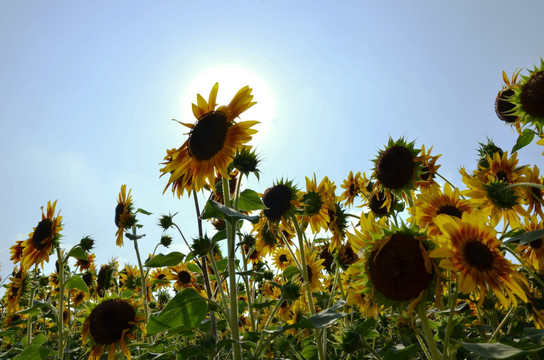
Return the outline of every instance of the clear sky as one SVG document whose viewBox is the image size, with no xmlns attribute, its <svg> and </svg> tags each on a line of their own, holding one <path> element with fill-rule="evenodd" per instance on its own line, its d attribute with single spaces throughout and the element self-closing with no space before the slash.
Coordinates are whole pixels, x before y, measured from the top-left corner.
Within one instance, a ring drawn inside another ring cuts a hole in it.
<svg viewBox="0 0 544 360">
<path fill-rule="evenodd" d="M 459 0 L 455 1 L 181 1 L 52 1 L 0 0 L 0 193 L 3 201 L 0 207 L 0 275 L 5 279 L 13 269 L 8 248 L 18 240 L 24 240 L 41 219 L 40 207 L 55 199 L 63 217 L 63 247 L 75 245 L 84 234 L 95 237 L 98 266 L 114 257 L 136 264 L 132 243 L 126 239 L 124 248 L 115 247 L 114 209 L 121 184 L 131 187 L 135 205 L 154 213 L 149 217 L 140 217 L 147 236 L 139 243 L 145 258 L 162 234 L 156 223 L 160 213 L 179 212 L 176 218 L 189 239 L 197 234 L 192 198 L 175 199 L 169 191 L 162 195 L 167 178 L 159 178 L 159 168 L 167 149 L 182 145 L 187 130 L 170 119 L 194 122 L 191 107 L 198 91 L 206 98 L 215 80 L 220 82 L 218 102 L 226 104 L 241 86 L 251 85 L 258 104 L 242 115 L 242 120 L 260 120 L 259 133 L 253 144 L 263 156 L 261 181 L 248 184 L 261 193 L 278 178 L 290 178 L 303 188 L 305 176 L 330 177 L 339 186 L 350 170 L 372 173 L 372 160 L 390 137 L 416 140 L 416 146 L 434 147 L 433 154 L 440 154 L 441 173 L 463 188 L 457 170 L 464 165 L 471 171 L 475 166 L 476 146 L 488 137 L 508 151 L 515 142 L 516 132 L 499 121 L 494 112 L 494 100 L 502 84 L 502 69 L 511 75 L 516 68 L 532 68 L 544 55 L 544 1 Z M 534 145 L 519 151 L 520 164 L 544 165 L 541 147 Z M 178 236 L 176 249 L 183 250 Z"/>
</svg>

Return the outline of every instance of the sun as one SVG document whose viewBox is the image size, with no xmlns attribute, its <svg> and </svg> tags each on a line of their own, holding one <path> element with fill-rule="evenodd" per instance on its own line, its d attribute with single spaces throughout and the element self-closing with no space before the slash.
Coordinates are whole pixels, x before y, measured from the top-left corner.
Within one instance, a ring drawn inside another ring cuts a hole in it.
<svg viewBox="0 0 544 360">
<path fill-rule="evenodd" d="M 196 103 L 196 93 L 208 94 L 213 85 L 217 82 L 219 83 L 219 90 L 217 98 L 217 104 L 227 104 L 238 91 L 238 90 L 247 85 L 253 89 L 252 93 L 257 104 L 242 115 L 242 121 L 255 120 L 261 122 L 254 127 L 259 132 L 254 135 L 252 140 L 249 144 L 255 147 L 258 151 L 264 149 L 271 124 L 276 115 L 276 97 L 272 88 L 266 80 L 265 76 L 260 74 L 248 67 L 235 64 L 225 64 L 204 68 L 191 77 L 187 83 L 183 85 L 181 108 L 179 113 L 184 117 L 177 120 L 188 122 L 193 116 L 191 110 L 191 103 Z"/>
</svg>

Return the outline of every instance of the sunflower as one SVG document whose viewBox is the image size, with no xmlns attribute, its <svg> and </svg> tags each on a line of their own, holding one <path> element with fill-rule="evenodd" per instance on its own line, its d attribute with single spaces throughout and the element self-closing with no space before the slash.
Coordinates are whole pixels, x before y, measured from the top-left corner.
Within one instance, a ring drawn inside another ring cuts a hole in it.
<svg viewBox="0 0 544 360">
<path fill-rule="evenodd" d="M 544 60 L 541 59 L 540 67 L 535 66 L 528 76 L 522 76 L 517 86 L 512 87 L 513 94 L 506 100 L 515 106 L 508 113 L 514 116 L 519 117 L 519 121 L 523 124 L 529 124 L 535 126 L 540 134 L 544 123 Z"/>
<path fill-rule="evenodd" d="M 516 252 L 519 254 L 521 259 L 527 264 L 528 264 L 542 274 L 544 274 L 544 238 L 541 237 L 535 240 L 525 244 L 521 244 L 516 248 Z M 540 220 L 540 222 L 534 214 L 533 216 L 526 218 L 526 223 L 520 228 L 527 232 L 544 229 L 544 221 Z"/>
<path fill-rule="evenodd" d="M 171 174 L 164 191 L 171 185 L 174 193 L 180 198 L 185 191 L 199 191 L 207 184 L 213 186 L 215 173 L 217 172 L 226 177 L 228 176 L 228 167 L 238 147 L 250 141 L 252 137 L 257 131 L 250 128 L 259 122 L 253 121 L 237 122 L 233 121 L 242 113 L 254 105 L 252 91 L 248 86 L 241 88 L 227 106 L 221 106 L 216 110 L 216 100 L 218 89 L 218 83 L 216 83 L 210 93 L 208 102 L 198 93 L 197 98 L 197 105 L 193 104 L 193 113 L 197 120 L 194 124 L 179 122 L 190 129 L 189 136 L 180 148 L 167 151 L 164 166 L 161 170 L 162 175 Z"/>
<path fill-rule="evenodd" d="M 84 344 L 89 336 L 93 341 L 93 345 L 90 353 L 89 360 L 99 360 L 106 347 L 108 347 L 108 359 L 115 359 L 116 345 L 118 343 L 122 352 L 128 359 L 131 359 L 131 355 L 127 345 L 126 338 L 135 339 L 134 331 L 138 328 L 144 331 L 145 322 L 144 324 L 145 317 L 138 315 L 136 307 L 127 300 L 119 299 L 108 299 L 95 306 L 89 313 L 83 324 L 81 335 Z"/>
<path fill-rule="evenodd" d="M 24 241 L 22 240 L 17 240 L 15 244 L 10 247 L 10 254 L 11 252 L 10 260 L 15 264 L 17 264 L 21 259 L 24 247 Z"/>
<path fill-rule="evenodd" d="M 322 289 L 322 283 L 323 275 L 322 271 L 324 268 L 323 264 L 324 259 L 317 259 L 318 252 L 312 252 L 310 248 L 306 248 L 305 251 L 306 268 L 308 277 L 308 282 L 312 291 L 318 290 Z M 300 282 L 304 282 L 302 274 L 299 278 Z M 300 259 L 300 252 L 297 251 L 299 257 Z"/>
<path fill-rule="evenodd" d="M 519 187 L 510 188 L 508 183 L 502 180 L 492 180 L 488 182 L 483 182 L 476 176 L 470 176 L 463 167 L 460 171 L 463 181 L 469 189 L 462 191 L 462 195 L 470 197 L 470 201 L 485 214 L 490 216 L 492 222 L 497 223 L 502 219 L 506 220 L 513 227 L 518 227 L 520 224 L 520 216 L 526 216 L 527 212 L 521 205 L 521 191 Z"/>
<path fill-rule="evenodd" d="M 519 120 L 519 116 L 513 115 L 512 112 L 516 106 L 508 100 L 514 95 L 514 88 L 518 86 L 518 77 L 521 70 L 516 70 L 512 76 L 512 80 L 509 79 L 507 75 L 503 70 L 502 74 L 504 83 L 505 84 L 499 92 L 498 92 L 495 103 L 495 110 L 498 117 L 503 121 L 510 124 L 517 123 L 517 120 Z"/>
<path fill-rule="evenodd" d="M 359 260 L 357 253 L 353 249 L 349 242 L 345 243 L 339 249 L 336 255 L 336 262 L 344 271 L 351 265 Z"/>
<path fill-rule="evenodd" d="M 151 272 L 150 277 L 152 285 L 157 289 L 159 289 L 166 288 L 170 286 L 170 271 L 166 268 L 154 268 Z"/>
<path fill-rule="evenodd" d="M 126 289 L 134 290 L 141 289 L 141 275 L 138 267 L 134 265 L 126 264 L 125 263 L 125 267 L 119 273 L 119 284 L 121 288 Z"/>
<path fill-rule="evenodd" d="M 96 255 L 93 253 L 86 253 L 87 259 L 88 260 L 81 259 L 77 259 L 75 266 L 77 268 L 81 271 L 90 270 L 94 270 L 95 268 L 95 263 Z"/>
<path fill-rule="evenodd" d="M 402 138 L 396 141 L 389 137 L 388 144 L 384 150 L 380 150 L 377 158 L 373 161 L 375 165 L 373 175 L 376 179 L 373 190 L 375 192 L 385 190 L 386 202 L 386 206 L 388 213 L 391 205 L 391 194 L 400 196 L 409 192 L 414 189 L 416 180 L 421 177 L 422 169 L 422 160 L 428 156 L 418 156 L 420 150 L 414 148 L 415 141 L 408 143 Z"/>
<path fill-rule="evenodd" d="M 131 192 L 130 188 L 127 195 L 126 189 L 126 185 L 123 184 L 120 191 L 117 205 L 115 209 L 115 225 L 117 226 L 116 237 L 116 246 L 123 246 L 123 240 L 124 232 L 128 229 L 134 225 L 136 220 L 134 214 L 132 213 L 133 207 Z"/>
<path fill-rule="evenodd" d="M 365 174 L 361 176 L 361 172 L 357 172 L 354 176 L 351 170 L 348 177 L 340 187 L 346 190 L 340 195 L 340 200 L 343 201 L 345 206 L 352 206 L 355 198 L 361 194 L 363 194 L 366 192 L 366 188 L 368 181 Z"/>
<path fill-rule="evenodd" d="M 423 144 L 421 148 L 420 158 L 422 159 L 421 170 L 415 183 L 415 184 L 420 190 L 427 189 L 433 186 L 436 186 L 437 184 L 434 179 L 441 165 L 437 165 L 436 162 L 441 155 L 431 155 L 432 147 L 426 152 Z"/>
<path fill-rule="evenodd" d="M 175 290 L 179 290 L 185 288 L 191 287 L 195 287 L 196 283 L 196 274 L 188 269 L 187 265 L 182 262 L 175 266 L 169 268 L 170 270 L 170 274 L 169 279 L 174 281 L 173 285 Z"/>
<path fill-rule="evenodd" d="M 272 259 L 274 265 L 281 271 L 285 270 L 288 266 L 293 265 L 295 264 L 290 251 L 287 248 L 283 247 L 278 247 L 276 251 L 274 253 Z"/>
<path fill-rule="evenodd" d="M 73 289 L 71 291 L 71 298 L 72 306 L 75 308 L 79 307 L 80 305 L 89 300 L 90 297 L 89 294 L 81 290 Z"/>
<path fill-rule="evenodd" d="M 518 180 L 524 173 L 525 166 L 519 167 L 516 165 L 518 164 L 517 153 L 514 153 L 508 158 L 508 152 L 494 152 L 492 156 L 487 155 L 487 167 L 480 167 L 480 169 L 475 172 L 476 177 L 482 182 L 486 183 L 492 181 L 502 181 L 511 184 L 518 182 Z"/>
<path fill-rule="evenodd" d="M 470 213 L 473 207 L 468 200 L 461 199 L 459 189 L 455 188 L 453 189 L 449 184 L 445 184 L 443 193 L 437 186 L 421 192 L 416 198 L 415 205 L 412 210 L 415 214 L 414 219 L 415 223 L 422 229 L 426 228 L 429 235 L 436 235 L 440 234 L 439 228 L 433 223 L 436 216 L 443 214 L 461 218 L 463 213 Z"/>
<path fill-rule="evenodd" d="M 298 204 L 297 198 L 298 190 L 291 180 L 285 180 L 281 179 L 272 186 L 265 190 L 262 197 L 263 204 L 268 208 L 263 210 L 264 216 L 270 221 L 277 223 L 281 222 L 286 223 L 289 218 L 295 214 L 295 205 Z"/>
<path fill-rule="evenodd" d="M 447 244 L 432 251 L 430 257 L 443 259 L 439 262 L 442 268 L 456 272 L 458 277 L 458 286 L 460 291 L 465 294 L 472 293 L 479 297 L 478 305 L 482 305 L 486 290 L 490 289 L 496 296 L 503 307 L 508 308 L 510 304 L 517 305 L 516 295 L 525 302 L 527 302 L 527 296 L 524 289 L 528 288 L 527 280 L 503 255 L 499 249 L 500 243 L 496 236 L 496 231 L 486 223 L 479 213 L 463 213 L 461 219 L 443 215 L 436 217 L 435 222 L 440 229 L 443 238 L 440 244 Z"/>
<path fill-rule="evenodd" d="M 301 203 L 303 204 L 304 212 L 302 216 L 302 219 L 305 224 L 309 223 L 313 233 L 317 233 L 322 229 L 327 229 L 330 219 L 329 214 L 329 210 L 334 209 L 334 205 L 331 192 L 332 184 L 327 176 L 323 178 L 319 185 L 317 185 L 316 177 L 314 173 L 313 180 L 306 177 L 306 191 L 301 198 Z"/>
<path fill-rule="evenodd" d="M 328 230 L 332 233 L 332 237 L 330 238 L 329 249 L 331 251 L 337 250 L 342 244 L 345 238 L 346 234 L 346 230 L 348 226 L 347 219 L 347 214 L 341 204 L 342 203 L 336 202 L 329 210 L 329 215 Z"/>
<path fill-rule="evenodd" d="M 539 168 L 535 165 L 533 169 L 527 168 L 525 172 L 525 177 L 523 181 L 525 183 L 533 184 L 538 185 L 536 186 L 532 186 L 528 185 L 521 188 L 522 198 L 524 202 L 527 206 L 527 212 L 530 214 L 537 214 L 544 219 L 544 190 L 538 186 L 543 186 L 544 184 L 544 178 L 540 176 Z"/>
<path fill-rule="evenodd" d="M 426 239 L 409 230 L 396 230 L 388 235 L 384 232 L 384 237 L 374 242 L 373 246 L 366 252 L 365 261 L 365 269 L 369 281 L 367 286 L 372 288 L 372 292 L 376 297 L 379 303 L 385 306 L 399 305 L 409 302 L 408 312 L 412 311 L 422 298 L 424 294 L 430 287 L 434 277 L 435 270 L 424 243 Z"/>
<path fill-rule="evenodd" d="M 34 264 L 43 266 L 43 261 L 48 262 L 50 253 L 52 252 L 54 246 L 58 246 L 62 226 L 61 222 L 62 218 L 59 214 L 55 215 L 56 200 L 53 204 L 49 201 L 47 205 L 47 213 L 44 213 L 43 207 L 41 208 L 42 212 L 42 219 L 35 228 L 33 232 L 29 234 L 29 238 L 22 244 L 23 248 L 21 259 L 21 267 L 28 270 Z"/>
<path fill-rule="evenodd" d="M 25 288 L 25 284 L 26 272 L 22 269 L 17 270 L 17 268 L 15 268 L 6 292 L 4 296 L 7 300 L 6 310 L 8 313 L 15 312 L 19 309 L 19 302 L 23 293 Z"/>
</svg>

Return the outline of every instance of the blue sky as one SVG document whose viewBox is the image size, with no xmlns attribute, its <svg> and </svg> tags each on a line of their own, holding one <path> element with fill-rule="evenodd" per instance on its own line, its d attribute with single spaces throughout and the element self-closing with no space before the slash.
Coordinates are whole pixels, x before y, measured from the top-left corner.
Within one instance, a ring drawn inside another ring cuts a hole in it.
<svg viewBox="0 0 544 360">
<path fill-rule="evenodd" d="M 181 146 L 186 130 L 171 119 L 194 122 L 190 106 L 199 91 L 206 98 L 215 80 L 220 82 L 218 101 L 226 104 L 241 86 L 251 85 L 258 104 L 242 115 L 242 120 L 260 120 L 255 145 L 264 158 L 261 181 L 247 184 L 261 193 L 278 178 L 290 178 L 303 188 L 305 176 L 330 177 L 339 186 L 350 170 L 372 173 L 372 160 L 390 137 L 417 141 L 416 146 L 434 147 L 433 154 L 440 154 L 441 173 L 460 186 L 459 167 L 475 168 L 476 146 L 490 137 L 506 151 L 515 143 L 516 133 L 498 120 L 494 112 L 495 97 L 502 84 L 502 69 L 511 75 L 516 68 L 532 68 L 544 55 L 542 43 L 544 2 L 540 1 L 352 1 L 234 1 L 230 2 L 148 1 L 5 1 L 0 1 L 0 121 L 1 179 L 0 276 L 7 277 L 13 268 L 9 260 L 9 246 L 24 239 L 41 218 L 40 207 L 56 199 L 64 220 L 63 246 L 70 247 L 86 234 L 96 238 L 97 264 L 106 263 L 114 256 L 134 264 L 136 260 L 129 240 L 122 249 L 115 247 L 114 209 L 121 184 L 128 184 L 136 205 L 154 213 L 141 219 L 146 236 L 139 245 L 145 255 L 153 249 L 162 232 L 156 225 L 159 214 L 178 211 L 177 220 L 189 239 L 197 234 L 192 198 L 175 199 L 169 191 L 162 195 L 167 178 L 159 178 L 160 164 L 168 148 Z M 534 145 L 519 151 L 520 164 L 543 165 L 542 148 Z"/>
</svg>

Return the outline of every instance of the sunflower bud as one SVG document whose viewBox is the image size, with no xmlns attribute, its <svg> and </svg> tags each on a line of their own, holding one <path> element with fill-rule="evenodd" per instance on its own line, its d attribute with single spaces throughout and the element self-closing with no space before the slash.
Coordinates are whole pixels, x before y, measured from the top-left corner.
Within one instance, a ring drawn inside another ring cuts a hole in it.
<svg viewBox="0 0 544 360">
<path fill-rule="evenodd" d="M 171 227 L 174 226 L 173 218 L 177 213 L 176 214 L 162 215 L 159 221 L 158 225 L 164 229 L 162 230 L 167 230 Z"/>
<path fill-rule="evenodd" d="M 248 147 L 243 147 L 237 151 L 233 158 L 232 166 L 236 169 L 242 174 L 248 176 L 252 172 L 259 180 L 259 175 L 260 171 L 258 168 L 260 161 L 259 157 L 256 152 Z"/>
<path fill-rule="evenodd" d="M 172 237 L 168 235 L 162 235 L 160 241 L 161 245 L 162 245 L 167 248 L 170 246 L 173 241 Z"/>
<path fill-rule="evenodd" d="M 206 256 L 211 253 L 212 250 L 214 245 L 207 235 L 204 235 L 204 236 L 197 238 L 196 237 L 193 241 L 192 248 L 195 253 L 199 256 Z"/>
<path fill-rule="evenodd" d="M 281 286 L 281 298 L 287 301 L 292 301 L 297 300 L 300 296 L 301 288 L 300 284 L 298 284 L 294 282 L 288 282 Z"/>
<path fill-rule="evenodd" d="M 80 241 L 80 245 L 83 250 L 88 251 L 92 250 L 93 249 L 95 240 L 92 237 L 88 236 L 84 236 Z"/>
</svg>

